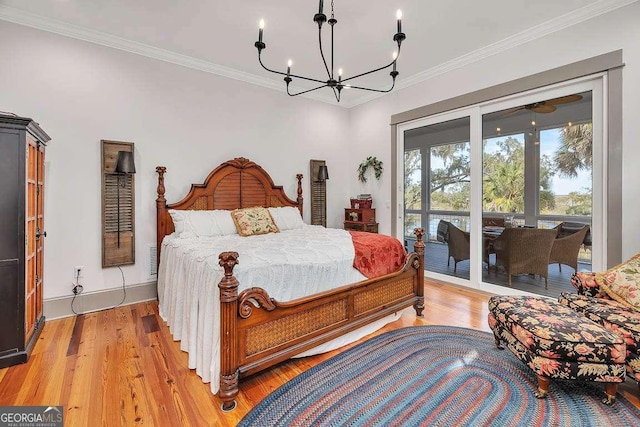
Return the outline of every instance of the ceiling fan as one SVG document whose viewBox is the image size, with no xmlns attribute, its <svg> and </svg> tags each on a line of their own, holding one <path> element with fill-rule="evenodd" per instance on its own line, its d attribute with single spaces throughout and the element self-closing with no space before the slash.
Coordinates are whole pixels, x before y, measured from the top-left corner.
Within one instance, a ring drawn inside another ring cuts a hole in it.
<svg viewBox="0 0 640 427">
<path fill-rule="evenodd" d="M 551 99 L 537 102 L 517 107 L 508 111 L 501 116 L 503 117 L 508 116 L 513 114 L 519 111 L 525 110 L 529 110 L 538 113 L 549 113 L 553 112 L 557 109 L 556 105 L 569 103 L 578 101 L 582 99 L 582 95 L 574 94 L 566 96 Z"/>
</svg>

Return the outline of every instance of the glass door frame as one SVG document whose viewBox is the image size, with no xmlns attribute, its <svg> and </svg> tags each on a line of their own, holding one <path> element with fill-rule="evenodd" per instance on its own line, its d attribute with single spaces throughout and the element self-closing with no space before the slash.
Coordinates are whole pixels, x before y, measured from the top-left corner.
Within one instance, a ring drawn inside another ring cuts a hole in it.
<svg viewBox="0 0 640 427">
<path fill-rule="evenodd" d="M 482 281 L 482 184 L 482 161 L 483 155 L 482 132 L 482 116 L 485 114 L 549 99 L 592 90 L 593 155 L 592 178 L 593 191 L 592 208 L 592 271 L 600 271 L 606 269 L 607 261 L 607 166 L 608 162 L 607 153 L 608 142 L 607 137 L 606 109 L 607 103 L 606 94 L 607 76 L 605 72 L 592 75 L 469 106 L 398 124 L 396 132 L 396 159 L 398 212 L 395 235 L 401 239 L 404 235 L 404 131 L 465 117 L 470 117 L 471 195 L 470 221 L 471 225 L 471 243 L 470 276 L 469 280 L 437 273 L 425 270 L 425 277 L 499 294 L 529 294 L 522 291 L 492 284 Z"/>
<path fill-rule="evenodd" d="M 404 132 L 409 130 L 414 129 L 463 118 L 470 118 L 470 133 L 469 137 L 470 149 L 472 150 L 477 141 L 474 142 L 474 134 L 481 133 L 481 128 L 478 128 L 477 120 L 472 119 L 479 114 L 479 106 L 474 106 L 457 109 L 397 125 L 397 168 L 398 174 L 397 181 L 398 185 L 396 190 L 398 195 L 398 217 L 397 226 L 395 232 L 396 237 L 404 238 L 404 149 L 405 145 L 404 140 Z M 470 283 L 474 283 L 474 262 L 478 262 L 473 257 L 474 252 L 472 248 L 471 254 L 470 279 L 466 279 L 462 278 L 425 270 L 425 277 L 433 278 L 439 280 L 463 286 L 469 287 Z M 472 161 L 471 166 L 471 207 L 474 203 L 474 195 L 473 184 L 474 174 Z M 475 233 L 471 233 L 471 247 L 474 248 L 476 238 Z M 470 211 L 470 218 L 471 226 L 473 230 L 473 211 Z M 425 197 L 424 180 L 422 192 L 423 198 L 428 196 L 428 190 Z M 424 216 L 425 212 L 422 212 L 423 217 L 422 224 L 425 221 Z M 425 200 L 423 199 L 422 207 L 425 205 Z M 423 175 L 426 171 L 422 171 Z M 427 235 L 425 231 L 425 239 Z M 477 244 L 481 244 L 481 240 Z"/>
</svg>

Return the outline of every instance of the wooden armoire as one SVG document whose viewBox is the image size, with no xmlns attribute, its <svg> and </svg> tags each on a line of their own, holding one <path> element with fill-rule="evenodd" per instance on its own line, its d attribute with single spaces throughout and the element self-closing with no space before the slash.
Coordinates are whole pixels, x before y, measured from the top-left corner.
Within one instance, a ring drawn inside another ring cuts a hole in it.
<svg viewBox="0 0 640 427">
<path fill-rule="evenodd" d="M 0 112 L 0 326 L 0 368 L 26 362 L 44 325 L 43 306 L 43 264 L 45 232 L 44 225 L 44 165 L 45 147 L 51 138 L 31 119 Z"/>
</svg>

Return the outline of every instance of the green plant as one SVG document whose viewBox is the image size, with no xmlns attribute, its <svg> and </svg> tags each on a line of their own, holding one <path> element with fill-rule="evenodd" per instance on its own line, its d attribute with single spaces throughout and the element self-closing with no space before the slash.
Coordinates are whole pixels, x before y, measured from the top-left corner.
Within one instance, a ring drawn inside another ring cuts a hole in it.
<svg viewBox="0 0 640 427">
<path fill-rule="evenodd" d="M 374 171 L 375 179 L 379 180 L 382 174 L 383 170 L 383 162 L 379 160 L 374 156 L 368 156 L 358 167 L 358 180 L 364 183 L 367 183 L 366 173 L 370 166 Z"/>
</svg>

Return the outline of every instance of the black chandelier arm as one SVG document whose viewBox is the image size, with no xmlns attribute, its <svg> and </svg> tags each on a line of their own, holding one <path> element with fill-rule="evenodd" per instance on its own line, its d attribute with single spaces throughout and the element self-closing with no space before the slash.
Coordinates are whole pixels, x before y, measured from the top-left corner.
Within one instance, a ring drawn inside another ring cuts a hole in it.
<svg viewBox="0 0 640 427">
<path fill-rule="evenodd" d="M 331 24 L 331 74 L 330 78 L 333 78 L 334 66 L 334 26 L 335 25 Z"/>
<path fill-rule="evenodd" d="M 356 89 L 369 91 L 381 93 L 387 93 L 393 90 L 394 89 L 396 81 L 394 77 L 392 85 L 389 89 L 385 90 L 377 89 L 373 89 L 364 87 L 356 86 L 347 86 L 351 89 Z"/>
<path fill-rule="evenodd" d="M 326 84 L 310 89 L 306 90 L 296 93 L 290 93 L 289 89 L 289 85 L 287 83 L 287 94 L 290 96 L 296 96 L 311 92 L 322 88 L 327 86 Z"/>
<path fill-rule="evenodd" d="M 319 24 L 319 29 L 318 33 L 319 37 L 318 36 L 319 48 L 320 52 L 327 74 L 329 79 L 333 78 L 332 72 L 330 72 L 325 58 L 322 45 L 321 31 L 321 27 Z M 333 55 L 333 50 L 332 52 L 332 57 Z M 333 26 L 332 29 L 333 31 Z"/>
<path fill-rule="evenodd" d="M 343 83 L 350 80 L 354 79 L 373 73 L 383 70 L 392 66 L 397 62 L 397 60 L 400 56 L 400 47 L 398 50 L 398 55 L 397 53 L 396 59 L 392 60 L 389 64 L 383 66 L 376 69 L 346 78 L 344 78 L 340 81 L 343 82 Z"/>
<path fill-rule="evenodd" d="M 327 84 L 320 86 L 310 89 L 296 93 L 291 93 L 289 90 L 289 85 L 287 82 L 287 94 L 290 96 L 296 96 L 311 92 L 328 86 Z M 340 100 L 340 90 L 336 90 L 336 88 L 332 88 L 337 101 L 339 102 Z"/>
<path fill-rule="evenodd" d="M 326 81 L 324 81 L 316 79 L 293 74 L 289 74 L 282 72 L 270 69 L 264 65 L 261 59 L 261 55 L 260 52 L 258 56 L 260 65 L 266 70 L 273 73 L 293 78 L 297 78 L 323 84 L 326 85 Z"/>
</svg>

